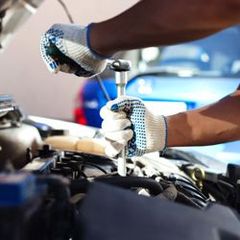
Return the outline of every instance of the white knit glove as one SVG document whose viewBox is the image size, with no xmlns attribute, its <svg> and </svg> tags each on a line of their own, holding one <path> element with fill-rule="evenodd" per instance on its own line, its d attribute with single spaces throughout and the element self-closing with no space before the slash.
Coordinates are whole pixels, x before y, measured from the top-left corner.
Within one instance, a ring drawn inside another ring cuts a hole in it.
<svg viewBox="0 0 240 240">
<path fill-rule="evenodd" d="M 123 96 L 125 97 L 120 97 L 115 100 L 109 102 L 101 109 L 100 114 L 103 119 L 102 127 L 105 138 L 107 142 L 105 152 L 108 156 L 113 157 L 120 153 L 126 145 L 127 157 L 140 156 L 149 152 L 158 151 L 162 151 L 166 148 L 167 136 L 167 123 L 164 116 L 151 113 L 140 99 L 131 97 Z"/>
<path fill-rule="evenodd" d="M 96 75 L 101 73 L 106 67 L 107 63 L 106 59 L 99 55 L 91 49 L 89 39 L 90 25 L 87 27 L 82 27 L 78 25 L 70 24 L 55 24 L 42 36 L 40 46 L 41 53 L 42 57 L 48 68 L 52 72 L 57 73 L 58 71 L 62 71 L 68 73 L 73 73 L 79 76 L 84 77 L 92 77 Z"/>
</svg>

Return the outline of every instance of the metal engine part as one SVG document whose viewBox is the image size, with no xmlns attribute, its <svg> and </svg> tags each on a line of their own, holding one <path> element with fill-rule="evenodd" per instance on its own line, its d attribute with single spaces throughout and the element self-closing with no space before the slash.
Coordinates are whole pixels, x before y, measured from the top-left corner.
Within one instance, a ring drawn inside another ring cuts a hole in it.
<svg viewBox="0 0 240 240">
<path fill-rule="evenodd" d="M 34 127 L 24 124 L 19 125 L 21 126 L 9 127 L 11 128 L 0 129 L 0 144 L 1 148 L 0 155 L 0 169 L 3 170 L 6 165 L 6 163 L 10 163 L 15 169 L 19 169 L 26 165 L 27 163 L 26 154 L 26 150 L 27 148 L 31 148 L 34 153 L 38 149 L 41 144 L 41 138 L 39 132 Z"/>
</svg>

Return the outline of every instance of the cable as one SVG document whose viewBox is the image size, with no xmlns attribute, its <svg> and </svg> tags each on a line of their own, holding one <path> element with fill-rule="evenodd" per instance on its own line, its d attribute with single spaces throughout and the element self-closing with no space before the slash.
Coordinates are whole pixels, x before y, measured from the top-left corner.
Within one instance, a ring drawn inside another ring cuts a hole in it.
<svg viewBox="0 0 240 240">
<path fill-rule="evenodd" d="M 100 75 L 96 76 L 96 78 L 103 93 L 105 98 L 106 98 L 107 101 L 111 101 L 112 100 L 109 95 L 107 90 L 103 83 L 103 82 L 100 76 L 98 76 Z"/>
<path fill-rule="evenodd" d="M 61 0 L 57 0 L 62 7 L 66 14 L 70 22 L 70 23 L 74 23 L 74 21 L 72 16 L 65 3 Z"/>
<path fill-rule="evenodd" d="M 83 163 L 83 167 L 87 166 L 86 165 L 94 167 L 99 170 L 105 174 L 107 174 L 107 173 L 104 169 L 97 165 L 93 163 L 87 162 L 89 161 L 84 161 Z"/>
<path fill-rule="evenodd" d="M 107 101 L 111 101 L 112 100 L 109 95 L 107 90 L 103 83 L 103 82 L 100 76 L 97 76 L 96 78 L 103 93 L 103 94 Z M 74 23 L 74 21 L 72 16 L 70 12 L 65 3 L 61 0 L 57 0 L 60 4 L 65 12 L 68 18 L 70 23 Z"/>
</svg>

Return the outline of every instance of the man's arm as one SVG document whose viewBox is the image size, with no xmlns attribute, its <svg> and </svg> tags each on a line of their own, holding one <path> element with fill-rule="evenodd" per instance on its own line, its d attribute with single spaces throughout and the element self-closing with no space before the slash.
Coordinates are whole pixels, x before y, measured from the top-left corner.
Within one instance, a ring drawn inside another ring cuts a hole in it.
<svg viewBox="0 0 240 240">
<path fill-rule="evenodd" d="M 171 116 L 167 118 L 168 124 L 168 141 L 167 146 L 193 146 L 217 144 L 219 143 L 238 140 L 240 139 L 240 86 L 235 92 L 228 96 L 215 103 L 205 107 L 199 109 L 177 114 Z"/>
<path fill-rule="evenodd" d="M 126 145 L 128 149 L 128 156 L 140 156 L 145 153 L 157 151 L 163 151 L 165 147 L 188 146 L 196 146 L 216 144 L 229 141 L 240 140 L 240 87 L 236 91 L 215 103 L 205 107 L 198 109 L 181 113 L 166 117 L 157 114 L 148 109 L 144 103 L 138 98 L 124 96 L 109 102 L 101 110 L 100 114 L 103 119 L 102 128 L 107 142 L 105 151 L 107 155 L 112 157 L 117 155 Z"/>
<path fill-rule="evenodd" d="M 240 23 L 240 0 L 152 0 L 142 0 L 131 8 L 118 16 L 103 22 L 94 24 L 91 29 L 90 38 L 91 45 L 94 50 L 102 55 L 109 56 L 121 50 L 126 50 L 154 46 L 173 44 L 198 39 L 209 35 L 232 25 Z"/>
<path fill-rule="evenodd" d="M 106 66 L 107 62 L 102 59 L 99 54 L 109 58 L 115 53 L 122 50 L 127 50 L 154 46 L 174 44 L 202 38 L 232 25 L 240 23 L 240 0 L 142 0 L 132 7 L 118 16 L 103 22 L 92 24 L 87 27 L 65 24 L 55 24 L 41 37 L 41 53 L 44 61 L 51 72 L 56 72 L 61 71 L 87 77 L 96 75 L 102 72 Z"/>
</svg>

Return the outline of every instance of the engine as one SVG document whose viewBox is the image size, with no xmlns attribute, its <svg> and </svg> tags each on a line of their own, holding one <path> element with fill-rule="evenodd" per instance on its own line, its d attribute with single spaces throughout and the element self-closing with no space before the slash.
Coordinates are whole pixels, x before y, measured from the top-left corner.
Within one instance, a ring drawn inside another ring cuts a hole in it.
<svg viewBox="0 0 240 240">
<path fill-rule="evenodd" d="M 33 122 L 23 116 L 20 111 L 6 95 L 1 102 L 5 109 L 14 108 L 10 115 L 8 111 L 2 111 L 1 118 L 0 143 L 2 147 L 0 183 L 0 239 L 13 240 L 57 240 L 126 239 L 210 239 L 240 239 L 240 225 L 238 213 L 240 209 L 239 182 L 240 166 L 229 164 L 226 171 L 217 171 L 199 156 L 175 149 L 168 149 L 163 157 L 157 153 L 149 154 L 142 157 L 127 159 L 127 177 L 120 177 L 117 172 L 117 159 L 111 159 L 101 155 L 82 151 L 75 151 L 55 148 L 48 144 L 42 144 L 41 141 L 54 134 L 64 134 L 64 131 L 54 131 L 48 126 Z"/>
</svg>

